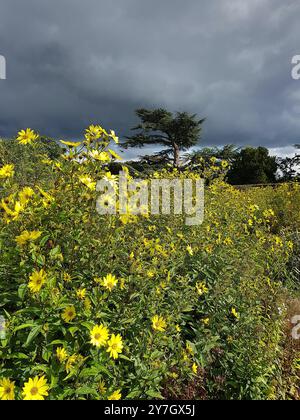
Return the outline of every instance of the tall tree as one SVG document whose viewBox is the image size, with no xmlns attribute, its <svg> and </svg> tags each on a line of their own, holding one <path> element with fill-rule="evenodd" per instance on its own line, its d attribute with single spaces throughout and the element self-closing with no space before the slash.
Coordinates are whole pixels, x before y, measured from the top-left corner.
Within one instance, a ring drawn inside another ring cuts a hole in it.
<svg viewBox="0 0 300 420">
<path fill-rule="evenodd" d="M 270 156 L 267 148 L 263 147 L 255 148 L 251 147 L 243 148 L 235 161 L 234 161 L 230 170 L 228 173 L 228 181 L 232 184 L 255 184 L 272 183 L 276 181 L 276 174 L 278 167 L 275 157 Z"/>
<path fill-rule="evenodd" d="M 280 158 L 280 156 L 277 160 L 278 165 L 281 173 L 281 179 L 284 181 L 290 181 L 294 180 L 299 179 L 300 154 L 296 154 L 292 157 Z M 297 149 L 300 149 L 300 145 L 297 144 L 293 146 Z"/>
<path fill-rule="evenodd" d="M 297 156 L 290 158 L 291 157 L 281 158 L 282 157 L 277 158 L 277 161 L 282 181 L 286 181 L 286 182 L 294 180 L 298 175 L 298 169 L 297 165 L 298 165 L 300 160 Z"/>
<path fill-rule="evenodd" d="M 188 149 L 198 143 L 204 119 L 199 120 L 195 114 L 189 114 L 186 112 L 178 112 L 174 114 L 164 109 L 156 109 L 152 110 L 144 109 L 137 109 L 136 114 L 142 122 L 131 130 L 140 131 L 132 136 L 127 137 L 127 140 L 121 145 L 125 148 L 134 147 L 142 147 L 146 145 L 158 145 L 167 147 L 163 152 L 172 155 L 173 166 L 178 167 L 180 164 L 180 151 Z"/>
</svg>

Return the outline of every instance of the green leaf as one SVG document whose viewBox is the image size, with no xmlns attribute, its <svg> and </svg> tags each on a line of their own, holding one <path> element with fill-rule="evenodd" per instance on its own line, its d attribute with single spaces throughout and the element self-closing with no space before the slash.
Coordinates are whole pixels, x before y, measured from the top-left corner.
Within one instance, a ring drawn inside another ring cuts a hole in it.
<svg viewBox="0 0 300 420">
<path fill-rule="evenodd" d="M 82 324 L 81 325 L 87 328 L 89 331 L 93 328 L 94 324 L 93 322 L 85 321 L 80 323 Z"/>
<path fill-rule="evenodd" d="M 137 390 L 133 390 L 133 391 L 129 393 L 126 397 L 128 399 L 134 399 L 140 396 L 141 395 L 141 391 Z"/>
<path fill-rule="evenodd" d="M 147 393 L 146 394 L 152 398 L 159 399 L 163 399 L 163 397 L 160 392 L 153 390 L 149 390 L 145 392 Z"/>
<path fill-rule="evenodd" d="M 82 387 L 76 390 L 76 394 L 79 395 L 85 395 L 90 394 L 96 396 L 94 397 L 98 397 L 99 396 L 97 391 L 94 389 L 90 387 L 86 386 L 82 386 Z"/>
<path fill-rule="evenodd" d="M 44 349 L 42 353 L 42 358 L 47 362 L 49 362 L 50 358 L 52 354 L 52 351 L 48 350 L 49 349 Z"/>
<path fill-rule="evenodd" d="M 31 344 L 31 343 L 40 333 L 42 329 L 42 325 L 35 325 L 37 326 L 33 327 L 28 336 L 26 342 L 24 346 L 27 347 Z"/>
<path fill-rule="evenodd" d="M 52 342 L 47 345 L 49 346 L 58 345 L 62 345 L 64 346 L 66 345 L 66 341 L 60 340 L 56 340 L 52 341 Z"/>
<path fill-rule="evenodd" d="M 28 359 L 29 357 L 29 356 L 23 353 L 17 353 L 13 355 L 12 358 L 13 359 Z"/>
<path fill-rule="evenodd" d="M 23 324 L 17 327 L 13 330 L 14 333 L 20 330 L 28 328 L 33 327 L 37 324 L 34 323 L 25 323 L 27 324 Z"/>
<path fill-rule="evenodd" d="M 79 330 L 79 328 L 75 326 L 73 327 L 68 328 L 68 330 L 74 338 L 75 333 Z"/>
<path fill-rule="evenodd" d="M 27 284 L 21 284 L 23 285 L 19 286 L 18 291 L 18 295 L 21 300 L 24 300 L 25 294 L 27 290 Z"/>
</svg>

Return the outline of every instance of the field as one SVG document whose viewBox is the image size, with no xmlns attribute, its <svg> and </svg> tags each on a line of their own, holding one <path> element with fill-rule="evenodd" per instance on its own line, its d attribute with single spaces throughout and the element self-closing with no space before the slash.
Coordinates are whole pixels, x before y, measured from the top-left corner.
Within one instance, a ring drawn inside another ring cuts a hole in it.
<svg viewBox="0 0 300 420">
<path fill-rule="evenodd" d="M 185 226 L 184 216 L 110 216 L 97 214 L 95 203 L 97 199 L 96 180 L 105 176 L 114 184 L 118 179 L 106 169 L 106 163 L 119 158 L 110 148 L 109 143 L 117 140 L 114 134 L 90 129 L 86 131 L 84 144 L 64 142 L 61 156 L 50 156 L 49 151 L 32 132 L 23 133 L 9 143 L 0 140 L 0 312 L 6 327 L 0 334 L 0 399 L 299 399 L 300 359 L 300 344 L 291 338 L 291 317 L 300 313 L 299 297 L 299 267 L 300 187 L 297 183 L 283 184 L 273 187 L 237 190 L 223 181 L 227 164 L 213 162 L 206 172 L 205 205 L 205 220 L 201 226 Z M 152 175 L 157 178 L 199 178 L 199 174 L 167 169 Z"/>
</svg>

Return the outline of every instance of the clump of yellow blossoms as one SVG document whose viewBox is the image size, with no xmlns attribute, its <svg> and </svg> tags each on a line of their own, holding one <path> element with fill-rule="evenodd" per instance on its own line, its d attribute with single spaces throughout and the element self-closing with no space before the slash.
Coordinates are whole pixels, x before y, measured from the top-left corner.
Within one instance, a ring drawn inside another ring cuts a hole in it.
<svg viewBox="0 0 300 420">
<path fill-rule="evenodd" d="M 198 282 L 197 281 L 196 286 L 197 294 L 198 292 L 199 296 L 203 296 L 202 295 L 207 293 L 208 291 L 208 289 L 205 283 L 203 282 Z"/>
<path fill-rule="evenodd" d="M 47 275 L 45 271 L 42 269 L 38 271 L 34 271 L 29 278 L 30 280 L 29 284 L 28 285 L 29 288 L 32 293 L 38 293 L 41 289 L 42 287 L 45 283 L 47 279 Z"/>
<path fill-rule="evenodd" d="M 0 380 L 0 400 L 14 400 L 15 396 L 15 383 L 6 378 L 2 378 L 4 379 Z"/>
<path fill-rule="evenodd" d="M 86 296 L 86 289 L 84 288 L 82 288 L 78 290 L 77 289 L 76 294 L 77 298 L 81 300 L 84 300 Z"/>
<path fill-rule="evenodd" d="M 43 233 L 39 231 L 29 231 L 25 230 L 18 236 L 17 236 L 15 240 L 18 245 L 21 246 L 25 245 L 28 242 L 37 240 L 41 235 Z"/>
<path fill-rule="evenodd" d="M 120 400 L 122 398 L 121 391 L 119 390 L 115 391 L 106 399 L 111 400 Z"/>
<path fill-rule="evenodd" d="M 56 350 L 56 355 L 60 363 L 63 363 L 66 359 L 67 361 L 68 356 L 67 351 L 66 352 L 65 348 L 59 347 Z"/>
<path fill-rule="evenodd" d="M 71 148 L 75 148 L 81 145 L 81 142 L 75 142 L 65 141 L 61 140 L 60 142 L 65 145 Z"/>
<path fill-rule="evenodd" d="M 107 134 L 103 128 L 99 125 L 91 125 L 86 129 L 85 133 L 85 137 L 87 141 L 91 142 L 97 140 L 101 138 L 103 134 Z"/>
<path fill-rule="evenodd" d="M 44 376 L 40 377 L 37 376 L 32 379 L 30 378 L 28 382 L 24 384 L 22 395 L 24 400 L 44 400 L 46 396 L 48 396 L 49 387 L 46 380 Z"/>
<path fill-rule="evenodd" d="M 167 324 L 165 320 L 162 316 L 155 315 L 152 319 L 152 328 L 155 330 L 162 332 L 164 332 L 166 328 Z"/>
<path fill-rule="evenodd" d="M 27 130 L 21 130 L 18 134 L 17 141 L 21 144 L 25 145 L 27 144 L 31 144 L 36 141 L 39 137 L 39 135 L 29 128 L 25 129 Z"/>
<path fill-rule="evenodd" d="M 118 280 L 115 276 L 111 274 L 107 274 L 102 280 L 102 285 L 111 292 L 113 288 L 117 285 L 118 281 Z"/>
<path fill-rule="evenodd" d="M 237 311 L 236 308 L 232 307 L 231 310 L 231 314 L 234 318 L 238 320 L 240 319 L 240 315 Z"/>
<path fill-rule="evenodd" d="M 1 179 L 9 178 L 14 176 L 14 165 L 12 164 L 7 164 L 0 168 L 0 179 L 3 178 Z"/>
<path fill-rule="evenodd" d="M 90 176 L 86 175 L 83 175 L 79 177 L 80 182 L 86 186 L 89 189 L 93 191 L 96 189 L 96 183 Z"/>
<path fill-rule="evenodd" d="M 112 334 L 110 340 L 109 339 L 107 343 L 108 345 L 107 352 L 110 353 L 110 357 L 117 360 L 119 353 L 122 353 L 123 345 L 122 338 L 120 334 L 114 335 L 116 334 Z"/>
<path fill-rule="evenodd" d="M 108 328 L 101 324 L 102 325 L 97 325 L 93 327 L 90 334 L 91 338 L 91 344 L 92 344 L 97 347 L 105 346 L 108 340 L 109 336 L 109 332 Z"/>
<path fill-rule="evenodd" d="M 66 322 L 68 323 L 75 319 L 76 315 L 76 311 L 74 306 L 67 306 L 63 312 L 62 315 L 62 319 Z"/>
</svg>

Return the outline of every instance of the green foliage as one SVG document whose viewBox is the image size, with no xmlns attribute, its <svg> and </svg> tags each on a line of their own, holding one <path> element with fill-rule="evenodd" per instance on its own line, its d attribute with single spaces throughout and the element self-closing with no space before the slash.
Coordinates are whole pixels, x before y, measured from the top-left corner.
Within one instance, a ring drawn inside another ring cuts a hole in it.
<svg viewBox="0 0 300 420">
<path fill-rule="evenodd" d="M 276 173 L 278 168 L 275 157 L 269 156 L 269 150 L 263 147 L 254 148 L 250 147 L 241 150 L 241 151 L 237 158 L 233 163 L 231 169 L 228 174 L 228 181 L 232 184 L 263 184 L 276 182 Z"/>
<path fill-rule="evenodd" d="M 25 148 L 20 144 L 14 140 L 8 139 L 0 139 L 0 166 L 7 162 L 15 165 L 16 171 L 16 175 L 18 182 L 22 185 L 32 185 L 39 180 L 47 181 L 47 178 L 52 176 L 52 171 L 49 170 L 46 165 L 41 162 L 42 159 L 56 159 L 62 154 L 62 149 L 56 141 L 50 138 L 45 137 L 41 137 L 40 141 L 34 146 L 29 146 Z"/>
</svg>

